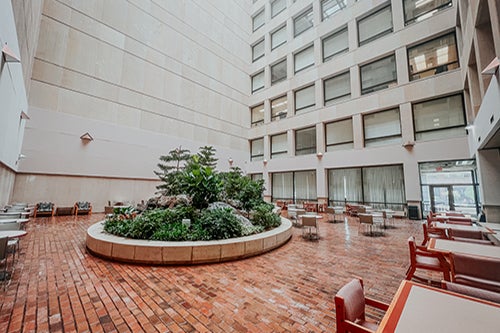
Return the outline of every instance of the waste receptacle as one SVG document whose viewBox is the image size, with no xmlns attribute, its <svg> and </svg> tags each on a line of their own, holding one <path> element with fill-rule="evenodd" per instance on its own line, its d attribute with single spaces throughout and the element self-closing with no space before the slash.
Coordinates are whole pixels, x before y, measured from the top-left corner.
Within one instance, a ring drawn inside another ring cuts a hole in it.
<svg viewBox="0 0 500 333">
<path fill-rule="evenodd" d="M 408 215 L 409 219 L 414 220 L 420 220 L 420 216 L 418 206 L 408 206 Z"/>
</svg>

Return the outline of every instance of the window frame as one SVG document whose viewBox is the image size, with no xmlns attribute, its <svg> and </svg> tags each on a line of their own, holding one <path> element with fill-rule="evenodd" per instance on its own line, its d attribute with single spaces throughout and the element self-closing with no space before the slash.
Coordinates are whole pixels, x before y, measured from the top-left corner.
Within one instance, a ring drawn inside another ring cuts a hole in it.
<svg viewBox="0 0 500 333">
<path fill-rule="evenodd" d="M 260 137 L 260 138 L 251 139 L 250 142 L 250 161 L 260 161 L 264 159 L 264 137 Z M 253 149 L 253 142 L 259 141 L 262 140 L 262 154 L 254 154 Z"/>
<path fill-rule="evenodd" d="M 270 101 L 271 109 L 271 121 L 277 121 L 281 119 L 286 118 L 288 114 L 288 97 L 286 94 L 275 98 Z M 282 114 L 278 115 L 273 115 L 273 102 L 275 102 L 277 100 L 281 99 L 284 98 L 286 99 L 286 112 L 283 118 Z"/>
<path fill-rule="evenodd" d="M 369 43 L 373 41 L 391 33 L 394 31 L 394 21 L 392 17 L 392 10 L 391 1 L 384 6 L 368 14 L 363 16 L 360 18 L 356 20 L 357 33 L 358 41 L 358 46 L 360 47 Z M 359 25 L 362 21 L 379 13 L 387 9 L 388 8 L 390 8 L 392 24 L 390 29 L 387 29 L 362 41 L 360 39 L 360 32 Z"/>
<path fill-rule="evenodd" d="M 364 95 L 372 93 L 381 90 L 386 89 L 390 87 L 390 84 L 394 83 L 397 85 L 398 81 L 397 72 L 397 66 L 395 53 L 392 53 L 391 55 L 380 58 L 360 66 L 359 68 L 361 95 Z M 363 68 L 367 66 L 390 58 L 394 58 L 394 67 L 396 71 L 395 79 L 378 83 L 367 88 L 367 87 L 363 88 Z M 386 86 L 386 87 L 379 88 L 379 87 L 387 85 Z M 366 90 L 370 90 L 371 91 L 366 91 Z M 373 89 L 376 88 L 378 89 Z"/>
<path fill-rule="evenodd" d="M 262 39 L 252 45 L 252 62 L 254 62 L 260 59 L 265 56 L 265 40 L 263 37 Z M 262 54 L 257 57 L 255 57 L 255 53 L 254 51 L 256 46 L 257 46 L 262 43 L 263 49 L 263 50 Z"/>
<path fill-rule="evenodd" d="M 454 30 L 450 32 L 445 34 L 412 46 L 407 48 L 408 72 L 410 81 L 414 81 L 432 76 L 455 69 L 460 68 L 460 58 L 458 52 L 458 48 L 456 34 Z M 453 36 L 455 41 L 455 46 L 456 60 L 452 62 L 449 62 L 445 64 L 437 65 L 433 67 L 429 67 L 423 70 L 416 72 L 412 73 L 411 69 L 410 58 L 410 52 L 411 50 L 425 45 L 436 41 L 442 39 L 449 37 L 449 36 Z M 414 76 L 433 70 L 437 71 L 434 74 L 420 78 L 414 78 Z M 449 65 L 457 64 L 457 68 L 448 69 Z M 443 70 L 438 72 L 439 68 L 445 66 L 446 66 L 446 70 Z"/>
<path fill-rule="evenodd" d="M 262 70 L 256 73 L 251 76 L 251 91 L 253 95 L 254 93 L 264 89 L 265 87 L 265 71 L 263 68 Z M 254 86 L 254 78 L 262 74 L 263 76 L 263 85 L 255 89 Z"/>
<path fill-rule="evenodd" d="M 339 35 L 345 32 L 348 36 L 348 29 L 347 25 L 346 25 L 341 28 L 326 36 L 321 39 L 322 53 L 322 58 L 323 62 L 326 62 L 330 60 L 336 56 L 341 54 L 346 53 L 349 51 L 349 40 L 347 36 L 347 44 L 346 48 L 345 48 L 325 57 L 325 41 L 329 40 L 329 39 Z"/>
<path fill-rule="evenodd" d="M 273 0 L 270 4 L 271 12 L 271 18 L 273 18 L 285 10 L 286 10 L 287 6 L 287 0 Z M 284 7 L 282 8 L 277 12 L 273 12 L 273 5 L 280 1 L 282 1 L 284 3 Z"/>
<path fill-rule="evenodd" d="M 287 25 L 285 22 L 285 24 L 279 27 L 270 33 L 271 45 L 271 51 L 287 43 Z M 278 32 L 282 30 L 283 28 L 285 31 L 285 39 L 278 44 L 274 45 L 273 44 L 273 35 Z"/>
<path fill-rule="evenodd" d="M 371 143 L 379 141 L 385 141 L 392 138 L 402 138 L 401 117 L 401 111 L 398 105 L 397 107 L 381 110 L 374 112 L 367 113 L 362 115 L 363 131 L 363 139 L 364 147 L 377 147 L 380 145 L 372 145 Z M 365 117 L 381 113 L 387 112 L 397 110 L 398 114 L 399 132 L 396 134 L 384 135 L 370 138 L 366 139 L 366 124 Z"/>
<path fill-rule="evenodd" d="M 282 59 L 271 65 L 270 64 L 271 80 L 271 85 L 273 85 L 280 82 L 285 80 L 288 78 L 287 67 L 287 59 L 286 57 Z M 284 63 L 285 65 L 285 73 L 284 77 L 281 77 L 277 79 L 273 79 L 273 68 L 276 68 L 276 66 L 281 65 Z"/>
<path fill-rule="evenodd" d="M 252 16 L 252 32 L 254 32 L 258 30 L 260 28 L 265 25 L 265 8 L 260 9 L 255 15 Z M 263 19 L 262 24 L 258 25 L 260 26 L 255 26 L 255 20 L 259 15 L 263 15 Z"/>
<path fill-rule="evenodd" d="M 294 53 L 293 55 L 294 61 L 294 74 L 296 74 L 306 69 L 314 66 L 315 64 L 314 44 L 311 44 Z M 297 68 L 296 66 L 297 62 L 297 56 L 311 50 L 312 50 L 312 63 L 309 63 L 305 66 L 298 69 Z"/>
<path fill-rule="evenodd" d="M 271 159 L 281 156 L 288 155 L 288 148 L 287 146 L 286 150 L 280 151 L 273 151 L 273 138 L 285 135 L 286 140 L 287 140 L 286 142 L 288 142 L 288 132 L 283 132 L 281 133 L 275 134 L 270 136 L 270 142 L 271 148 L 270 146 L 271 155 Z"/>
<path fill-rule="evenodd" d="M 304 110 L 307 110 L 308 108 L 315 107 L 316 105 L 316 101 L 314 97 L 314 102 L 313 104 L 309 104 L 298 109 L 297 108 L 297 93 L 304 90 L 309 88 L 314 87 L 314 94 L 316 93 L 315 90 L 315 83 L 313 83 L 309 85 L 301 88 L 294 91 L 294 101 L 295 111 L 294 109 L 295 114 Z"/>
<path fill-rule="evenodd" d="M 346 8 L 347 6 L 347 0 L 321 0 L 320 4 L 321 14 L 321 20 L 324 21 L 330 18 L 338 12 Z M 325 16 L 324 4 L 328 1 L 336 2 L 338 9 L 334 11 L 334 12 L 327 16 Z M 343 2 L 343 7 L 341 6 L 340 1 Z"/>
<path fill-rule="evenodd" d="M 300 156 L 305 155 L 316 154 L 317 147 L 316 130 L 316 126 L 309 126 L 311 127 L 307 127 L 299 129 L 294 130 L 294 134 L 295 144 L 294 148 L 295 156 Z M 297 146 L 298 140 L 298 136 L 301 132 L 310 131 L 313 130 L 314 132 L 314 146 L 306 146 L 308 147 L 298 149 Z M 311 152 L 309 151 L 314 150 Z"/>
<path fill-rule="evenodd" d="M 305 32 L 314 27 L 313 11 L 313 7 L 311 6 L 310 6 L 302 12 L 295 17 L 294 16 L 293 20 L 294 38 Z M 311 20 L 311 25 L 305 29 L 297 33 L 296 27 L 297 21 L 297 20 L 307 17 L 309 15 L 311 15 L 312 19 Z"/>
<path fill-rule="evenodd" d="M 325 144 L 326 152 L 336 150 L 334 149 L 330 150 L 327 148 L 331 147 L 335 147 L 344 145 L 353 143 L 352 144 L 354 147 L 354 136 L 353 121 L 352 116 L 348 118 L 340 119 L 329 122 L 324 124 L 325 142 Z M 350 121 L 351 125 L 352 140 L 348 141 L 344 141 L 338 142 L 331 144 L 328 143 L 328 133 L 329 133 L 328 129 L 328 125 L 338 123 L 347 122 L 345 121 Z"/>
<path fill-rule="evenodd" d="M 263 103 L 250 107 L 251 115 L 251 128 L 257 127 L 263 125 L 264 123 L 264 119 L 265 107 L 264 103 Z M 255 121 L 253 119 L 254 110 L 256 110 L 258 111 L 262 109 L 263 110 L 262 113 L 262 119 Z"/>
<path fill-rule="evenodd" d="M 352 95 L 351 88 L 350 84 L 351 84 L 350 72 L 349 68 L 347 71 L 342 72 L 330 77 L 324 79 L 323 82 L 323 102 L 325 106 L 332 104 L 332 102 L 337 101 L 343 100 Z M 349 93 L 342 95 L 336 96 L 332 98 L 327 99 L 326 88 L 327 81 L 346 75 L 347 74 L 349 78 Z"/>
<path fill-rule="evenodd" d="M 402 1 L 403 9 L 403 16 L 405 24 L 405 26 L 408 25 L 412 24 L 419 21 L 418 19 L 421 17 L 425 16 L 435 11 L 435 13 L 431 15 L 424 18 L 424 19 L 432 16 L 436 14 L 445 9 L 450 8 L 453 6 L 453 1 L 449 0 L 445 3 L 439 6 L 437 6 L 421 14 L 410 19 L 407 18 L 406 5 L 406 1 L 408 0 L 404 0 Z"/>
</svg>

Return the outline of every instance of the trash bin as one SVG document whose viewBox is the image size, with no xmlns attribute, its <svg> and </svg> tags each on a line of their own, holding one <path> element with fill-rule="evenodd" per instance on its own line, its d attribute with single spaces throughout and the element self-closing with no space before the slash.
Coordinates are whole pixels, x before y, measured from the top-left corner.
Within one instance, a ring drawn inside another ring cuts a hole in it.
<svg viewBox="0 0 500 333">
<path fill-rule="evenodd" d="M 409 219 L 414 220 L 420 220 L 420 216 L 418 206 L 408 206 L 408 215 Z"/>
</svg>

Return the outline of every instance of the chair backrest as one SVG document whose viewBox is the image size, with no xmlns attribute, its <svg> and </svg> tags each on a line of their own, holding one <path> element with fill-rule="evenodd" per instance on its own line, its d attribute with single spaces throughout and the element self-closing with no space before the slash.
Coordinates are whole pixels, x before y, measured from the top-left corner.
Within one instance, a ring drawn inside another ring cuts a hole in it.
<svg viewBox="0 0 500 333">
<path fill-rule="evenodd" d="M 51 202 L 38 202 L 36 206 L 37 211 L 42 212 L 48 212 L 53 210 L 53 203 Z"/>
<path fill-rule="evenodd" d="M 0 261 L 3 261 L 7 256 L 8 238 L 9 237 L 1 237 L 0 240 Z"/>
<path fill-rule="evenodd" d="M 416 265 L 416 257 L 417 247 L 414 236 L 410 236 L 408 239 L 409 250 L 410 256 L 410 260 L 412 267 L 415 263 Z"/>
<path fill-rule="evenodd" d="M 462 275 L 486 280 L 495 281 L 500 284 L 500 259 L 476 256 L 459 253 L 452 253 L 450 255 L 452 263 L 452 270 L 454 278 L 458 281 L 458 276 Z"/>
<path fill-rule="evenodd" d="M 500 303 L 500 293 L 494 292 L 487 290 L 477 288 L 461 284 L 459 284 L 447 281 L 441 281 L 443 289 L 451 291 L 457 293 L 465 295 L 490 301 L 497 303 Z"/>
<path fill-rule="evenodd" d="M 325 212 L 328 214 L 335 214 L 336 211 L 335 210 L 333 207 L 326 207 Z"/>
<path fill-rule="evenodd" d="M 84 201 L 85 202 L 81 201 L 83 202 L 78 202 L 74 205 L 80 210 L 90 210 L 90 202 Z"/>
<path fill-rule="evenodd" d="M 373 216 L 368 214 L 360 214 L 358 215 L 360 223 L 373 224 Z"/>
<path fill-rule="evenodd" d="M 446 212 L 446 215 L 449 216 L 456 216 L 463 217 L 466 216 L 462 213 L 458 212 Z"/>
<path fill-rule="evenodd" d="M 16 222 L 11 222 L 7 223 L 0 223 L 0 230 L 6 231 L 7 230 L 20 230 L 21 224 Z"/>
<path fill-rule="evenodd" d="M 300 215 L 305 215 L 306 213 L 307 212 L 303 209 L 301 209 L 297 208 L 296 211 L 297 216 Z"/>
<path fill-rule="evenodd" d="M 481 230 L 463 230 L 453 229 L 449 229 L 450 238 L 451 237 L 457 237 L 475 239 L 484 239 L 483 234 Z"/>
<path fill-rule="evenodd" d="M 316 217 L 310 216 L 303 216 L 302 219 L 302 226 L 305 227 L 316 227 Z"/>
<path fill-rule="evenodd" d="M 337 324 L 337 331 L 340 332 L 345 331 L 343 324 L 344 321 L 349 321 L 354 322 L 359 319 L 364 321 L 365 317 L 365 299 L 363 285 L 361 279 L 353 279 L 339 290 L 335 296 L 335 300 Z"/>
</svg>

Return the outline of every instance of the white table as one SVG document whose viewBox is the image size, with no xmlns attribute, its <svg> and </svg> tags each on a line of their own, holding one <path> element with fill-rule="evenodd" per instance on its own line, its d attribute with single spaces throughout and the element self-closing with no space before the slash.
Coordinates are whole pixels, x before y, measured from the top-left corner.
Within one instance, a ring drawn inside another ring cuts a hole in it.
<svg viewBox="0 0 500 333">
<path fill-rule="evenodd" d="M 469 332 L 500 332 L 500 304 L 489 302 L 416 283 L 404 280 L 401 284 L 380 325 L 377 332 L 419 333 L 435 333 L 452 332 L 456 333 Z"/>
<path fill-rule="evenodd" d="M 432 227 L 436 228 L 437 229 L 449 229 L 465 231 L 480 231 L 484 233 L 496 233 L 492 230 L 481 226 L 476 224 L 470 225 L 452 224 L 440 222 L 432 222 Z"/>
<path fill-rule="evenodd" d="M 439 239 L 431 238 L 427 247 L 429 251 L 439 252 L 445 255 L 449 255 L 451 253 L 460 253 L 479 256 L 483 256 L 495 258 L 500 259 L 500 246 L 485 245 L 473 243 L 450 240 L 443 239 Z"/>
<path fill-rule="evenodd" d="M 26 231 L 22 230 L 3 230 L 5 231 L 0 231 L 0 238 L 4 237 L 13 238 L 17 238 L 24 237 L 27 233 Z"/>
</svg>

